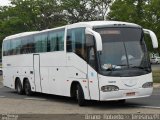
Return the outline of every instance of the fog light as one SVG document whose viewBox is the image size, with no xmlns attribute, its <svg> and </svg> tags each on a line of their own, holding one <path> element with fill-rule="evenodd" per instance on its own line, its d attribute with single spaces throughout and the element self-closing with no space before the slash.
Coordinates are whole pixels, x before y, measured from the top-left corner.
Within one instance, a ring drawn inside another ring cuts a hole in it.
<svg viewBox="0 0 160 120">
<path fill-rule="evenodd" d="M 153 87 L 153 82 L 148 82 L 144 84 L 141 86 L 144 88 L 149 88 Z"/>
<path fill-rule="evenodd" d="M 109 92 L 114 91 L 118 91 L 120 89 L 116 86 L 112 85 L 105 85 L 107 86 L 102 86 L 101 89 L 103 92 Z"/>
</svg>

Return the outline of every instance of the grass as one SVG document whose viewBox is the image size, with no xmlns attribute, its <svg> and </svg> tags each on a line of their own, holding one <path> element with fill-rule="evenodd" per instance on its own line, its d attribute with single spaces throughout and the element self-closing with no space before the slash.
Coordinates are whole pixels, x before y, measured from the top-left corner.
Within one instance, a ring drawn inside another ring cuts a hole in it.
<svg viewBox="0 0 160 120">
<path fill-rule="evenodd" d="M 153 72 L 153 82 L 156 83 L 160 83 L 160 70 L 155 70 L 151 71 Z"/>
</svg>

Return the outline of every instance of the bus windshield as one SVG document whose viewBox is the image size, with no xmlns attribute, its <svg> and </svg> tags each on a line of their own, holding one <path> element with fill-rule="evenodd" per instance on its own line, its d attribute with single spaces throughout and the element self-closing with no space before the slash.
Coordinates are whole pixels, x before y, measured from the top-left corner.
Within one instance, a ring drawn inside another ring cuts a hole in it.
<svg viewBox="0 0 160 120">
<path fill-rule="evenodd" d="M 101 34 L 102 40 L 103 49 L 102 51 L 99 55 L 100 66 L 101 70 L 106 71 L 115 71 L 125 69 L 136 69 L 147 70 L 147 67 L 148 69 L 150 65 L 149 64 L 147 52 L 145 44 L 144 39 L 143 33 L 141 28 L 126 28 L 123 27 L 119 28 L 104 28 L 96 29 L 97 32 Z"/>
</svg>

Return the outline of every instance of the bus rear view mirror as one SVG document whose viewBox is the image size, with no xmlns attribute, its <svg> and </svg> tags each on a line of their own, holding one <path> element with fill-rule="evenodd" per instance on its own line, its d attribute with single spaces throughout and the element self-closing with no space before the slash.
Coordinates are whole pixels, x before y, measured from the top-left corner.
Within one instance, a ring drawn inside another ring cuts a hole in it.
<svg viewBox="0 0 160 120">
<path fill-rule="evenodd" d="M 95 39 L 96 43 L 95 41 L 96 44 L 96 47 L 97 51 L 102 51 L 102 39 L 100 34 L 94 31 L 90 28 L 86 28 L 85 33 L 88 34 L 93 35 Z"/>
<path fill-rule="evenodd" d="M 149 34 L 151 38 L 152 42 L 153 48 L 158 48 L 158 41 L 156 36 L 154 32 L 150 30 L 146 29 L 143 29 L 144 33 Z"/>
</svg>

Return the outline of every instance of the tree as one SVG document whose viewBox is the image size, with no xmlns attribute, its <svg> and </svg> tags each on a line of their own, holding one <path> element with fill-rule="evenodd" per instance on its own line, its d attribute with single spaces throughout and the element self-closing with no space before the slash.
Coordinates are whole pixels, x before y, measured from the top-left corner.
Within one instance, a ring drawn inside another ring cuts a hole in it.
<svg viewBox="0 0 160 120">
<path fill-rule="evenodd" d="M 95 6 L 92 6 L 89 0 L 61 0 L 61 3 L 64 10 L 64 14 L 66 15 L 66 20 L 70 23 L 74 23 L 82 21 L 87 21 L 96 20 L 96 16 L 98 13 L 97 9 L 96 11 L 94 7 Z"/>
<path fill-rule="evenodd" d="M 7 6 L 2 7 L 1 5 L 0 10 L 0 39 L 1 43 L 2 41 L 6 36 L 10 35 L 26 30 L 22 20 L 21 20 L 17 17 L 14 16 L 14 14 L 12 14 L 12 10 L 11 7 L 5 7 Z"/>
<path fill-rule="evenodd" d="M 28 29 L 29 30 L 39 30 L 56 27 L 62 25 L 66 24 L 66 21 L 64 19 L 64 15 L 62 13 L 63 11 L 57 1 L 57 0 L 23 0 L 12 0 L 11 4 L 15 6 L 14 8 L 17 13 L 17 16 L 24 21 L 24 23 Z"/>
<path fill-rule="evenodd" d="M 116 0 L 110 8 L 110 11 L 108 15 L 108 19 L 113 20 L 123 21 L 136 23 L 146 28 L 150 29 L 154 31 L 158 37 L 158 41 L 160 38 L 159 32 L 160 26 L 160 5 L 160 1 L 158 0 L 153 0 L 155 1 L 149 0 Z M 148 47 L 150 51 L 153 51 L 150 40 L 149 41 L 147 36 L 147 40 L 146 42 Z M 159 51 L 160 53 L 160 49 L 159 47 Z M 157 49 L 156 51 L 158 51 Z"/>
<path fill-rule="evenodd" d="M 116 0 L 113 4 L 110 9 L 110 11 L 108 15 L 108 19 L 113 20 L 118 20 L 130 22 L 134 22 L 136 23 L 140 21 L 138 20 L 142 17 L 138 14 L 140 13 L 141 15 L 143 14 L 141 9 L 142 7 L 142 3 L 137 1 L 138 0 Z"/>
<path fill-rule="evenodd" d="M 1 43 L 2 41 L 5 37 L 10 35 L 28 31 L 33 31 L 45 29 L 52 28 L 66 24 L 67 24 L 67 21 L 63 18 L 65 18 L 63 14 L 63 10 L 59 4 L 56 0 L 15 0 L 11 0 L 11 2 L 12 6 L 0 6 L 0 39 Z"/>
<path fill-rule="evenodd" d="M 91 4 L 91 6 L 94 6 L 92 7 L 98 10 L 98 14 L 97 18 L 101 20 L 105 20 L 106 19 L 106 15 L 108 11 L 109 8 L 113 2 L 113 0 L 90 0 Z"/>
</svg>

